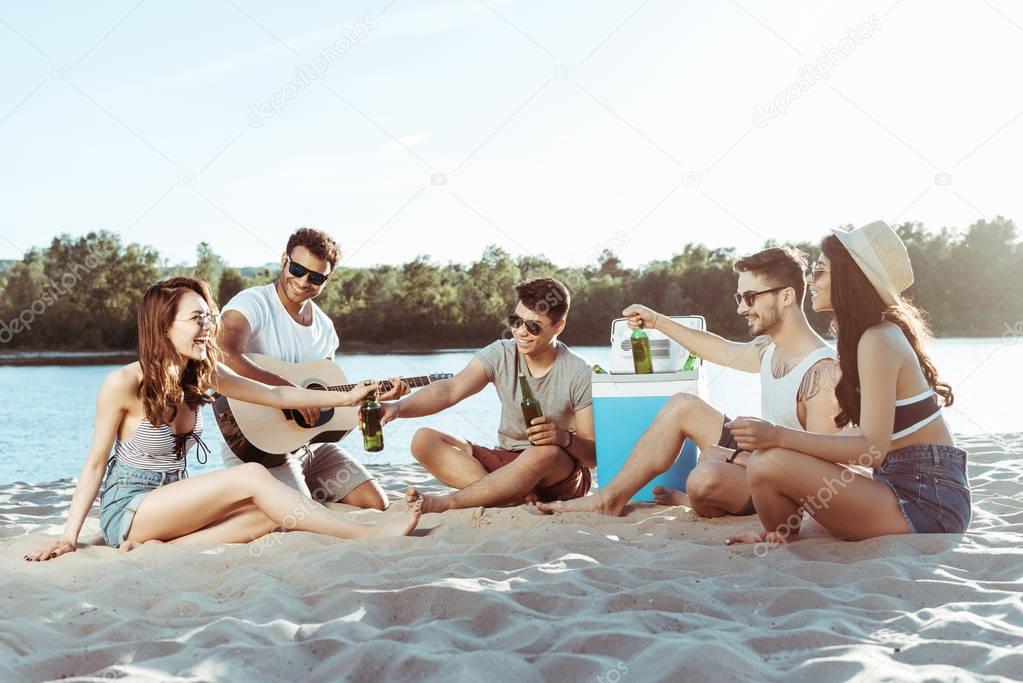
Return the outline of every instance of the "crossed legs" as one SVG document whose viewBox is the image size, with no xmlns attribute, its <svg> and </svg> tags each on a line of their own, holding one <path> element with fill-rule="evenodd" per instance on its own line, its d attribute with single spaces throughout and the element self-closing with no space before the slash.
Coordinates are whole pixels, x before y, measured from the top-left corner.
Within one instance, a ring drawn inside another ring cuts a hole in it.
<svg viewBox="0 0 1023 683">
<path fill-rule="evenodd" d="M 467 441 L 424 427 L 416 432 L 411 447 L 412 453 L 423 466 L 443 483 L 459 490 L 447 495 L 423 495 L 413 487 L 408 488 L 407 499 L 411 506 L 420 502 L 424 513 L 483 506 L 501 506 L 523 502 L 536 488 L 554 486 L 571 476 L 576 467 L 575 460 L 562 449 L 555 446 L 544 446 L 528 448 L 512 462 L 492 472 L 488 472 L 484 466 L 472 456 L 472 447 Z"/>
<path fill-rule="evenodd" d="M 764 527 L 764 532 L 736 534 L 728 542 L 762 542 L 777 543 L 798 540 L 802 515 L 801 508 L 811 515 L 818 523 L 836 536 L 850 540 L 859 540 L 884 535 L 909 533 L 910 529 L 895 495 L 886 484 L 858 474 L 846 468 L 810 455 L 780 448 L 755 452 L 748 466 L 753 498 Z"/>
</svg>

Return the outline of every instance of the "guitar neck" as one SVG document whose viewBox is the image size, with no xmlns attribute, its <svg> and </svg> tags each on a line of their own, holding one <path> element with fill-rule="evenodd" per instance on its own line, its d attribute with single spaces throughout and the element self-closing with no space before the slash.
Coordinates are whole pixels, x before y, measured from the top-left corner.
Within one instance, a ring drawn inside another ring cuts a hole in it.
<svg viewBox="0 0 1023 683">
<path fill-rule="evenodd" d="M 416 377 L 407 377 L 401 379 L 413 389 L 421 388 L 431 384 L 431 380 L 429 376 L 420 376 Z M 347 392 L 361 385 L 358 384 L 347 384 L 327 387 L 328 391 Z M 390 381 L 384 381 L 379 383 L 380 392 L 388 392 L 393 386 Z"/>
</svg>

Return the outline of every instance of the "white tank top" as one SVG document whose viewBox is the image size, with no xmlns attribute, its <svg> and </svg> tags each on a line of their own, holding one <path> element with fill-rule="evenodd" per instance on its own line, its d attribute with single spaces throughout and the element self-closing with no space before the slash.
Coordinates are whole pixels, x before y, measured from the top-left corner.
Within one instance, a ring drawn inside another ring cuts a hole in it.
<svg viewBox="0 0 1023 683">
<path fill-rule="evenodd" d="M 772 361 L 776 346 L 772 344 L 766 348 L 761 365 L 761 414 L 764 419 L 778 425 L 804 431 L 804 426 L 800 424 L 797 409 L 797 400 L 799 388 L 807 372 L 821 360 L 838 358 L 836 352 L 832 347 L 821 348 L 806 355 L 800 363 L 781 378 L 774 378 L 772 370 Z"/>
</svg>

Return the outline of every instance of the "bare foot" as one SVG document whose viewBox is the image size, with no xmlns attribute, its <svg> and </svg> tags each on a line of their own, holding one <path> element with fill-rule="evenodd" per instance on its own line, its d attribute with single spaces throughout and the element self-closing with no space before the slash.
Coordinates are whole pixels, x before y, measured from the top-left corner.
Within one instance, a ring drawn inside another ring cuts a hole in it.
<svg viewBox="0 0 1023 683">
<path fill-rule="evenodd" d="M 680 491 L 659 486 L 653 489 L 656 504 L 667 506 L 681 506 L 692 507 L 689 499 L 687 495 Z"/>
<path fill-rule="evenodd" d="M 757 532 L 745 531 L 734 534 L 725 539 L 724 543 L 727 545 L 750 544 L 761 543 L 765 541 L 766 531 Z"/>
<path fill-rule="evenodd" d="M 758 544 L 762 543 L 772 547 L 802 540 L 799 534 L 786 531 L 776 531 L 770 532 L 762 531 L 760 532 L 741 532 L 733 535 L 724 541 L 726 545 L 745 544 Z"/>
<path fill-rule="evenodd" d="M 398 516 L 394 519 L 378 525 L 368 526 L 362 538 L 399 537 L 410 535 L 417 526 L 421 517 L 421 505 L 417 504 L 410 504 L 408 512 Z"/>
<path fill-rule="evenodd" d="M 610 500 L 605 496 L 598 493 L 593 495 L 566 501 L 542 502 L 536 504 L 537 509 L 548 514 L 558 514 L 578 512 L 584 512 L 597 513 L 609 516 L 621 516 L 626 505 Z"/>
<path fill-rule="evenodd" d="M 156 539 L 152 539 L 143 542 L 127 541 L 127 540 L 119 547 L 119 551 L 123 553 L 127 553 L 139 548 L 143 545 L 160 545 L 164 544 L 164 541 Z"/>
<path fill-rule="evenodd" d="M 409 486 L 406 492 L 406 501 L 410 510 L 415 505 L 419 505 L 423 514 L 432 513 L 440 513 L 453 508 L 453 502 L 450 495 L 428 495 L 419 493 L 415 487 Z"/>
</svg>

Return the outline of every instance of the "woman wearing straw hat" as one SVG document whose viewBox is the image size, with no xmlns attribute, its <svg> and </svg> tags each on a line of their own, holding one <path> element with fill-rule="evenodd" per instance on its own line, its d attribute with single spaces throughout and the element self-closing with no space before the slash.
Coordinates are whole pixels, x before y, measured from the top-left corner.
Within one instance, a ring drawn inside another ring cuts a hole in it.
<svg viewBox="0 0 1023 683">
<path fill-rule="evenodd" d="M 951 387 L 939 379 L 937 370 L 922 346 L 930 333 L 919 310 L 900 295 L 913 283 L 913 273 L 906 247 L 893 229 L 881 221 L 855 230 L 835 230 L 822 241 L 822 254 L 808 278 L 814 311 L 833 311 L 832 331 L 836 333 L 842 377 L 834 389 L 841 410 L 834 420 L 839 427 L 859 427 L 832 436 L 801 432 L 752 418 L 738 418 L 728 425 L 741 448 L 756 452 L 749 462 L 748 472 L 753 498 L 765 531 L 759 534 L 738 534 L 725 542 L 784 542 L 798 539 L 803 510 L 836 536 L 852 540 L 902 533 L 964 533 L 971 519 L 971 500 L 966 470 L 966 454 L 957 444 L 941 412 L 954 401 Z M 855 465 L 873 468 L 873 479 L 850 468 Z"/>
</svg>

